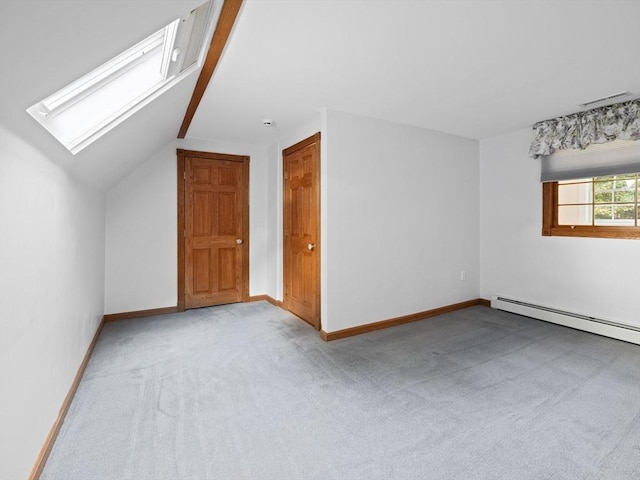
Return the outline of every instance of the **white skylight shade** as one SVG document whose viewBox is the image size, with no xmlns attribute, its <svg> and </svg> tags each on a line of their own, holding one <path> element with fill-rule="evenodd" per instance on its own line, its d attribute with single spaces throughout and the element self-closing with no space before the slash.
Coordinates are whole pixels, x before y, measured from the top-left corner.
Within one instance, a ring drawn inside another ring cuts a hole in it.
<svg viewBox="0 0 640 480">
<path fill-rule="evenodd" d="M 154 99 L 198 67 L 204 56 L 204 41 L 212 29 L 215 14 L 210 1 L 190 12 L 81 78 L 27 109 L 29 113 L 73 154 L 77 153 Z"/>
</svg>

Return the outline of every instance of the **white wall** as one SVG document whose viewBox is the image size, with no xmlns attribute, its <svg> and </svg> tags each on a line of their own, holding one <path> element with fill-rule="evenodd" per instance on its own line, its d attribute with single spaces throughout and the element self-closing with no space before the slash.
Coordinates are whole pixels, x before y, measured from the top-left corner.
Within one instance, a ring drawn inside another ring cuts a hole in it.
<svg viewBox="0 0 640 480">
<path fill-rule="evenodd" d="M 161 151 L 126 177 L 107 193 L 105 273 L 105 313 L 116 313 L 172 306 L 177 304 L 177 170 L 175 143 L 171 142 Z"/>
<path fill-rule="evenodd" d="M 327 150 L 323 165 L 323 250 L 323 329 L 328 332 L 414 313 L 477 298 L 479 289 L 478 228 L 478 142 L 434 131 L 328 110 L 324 119 Z M 466 270 L 466 282 L 460 279 L 461 270 Z"/>
<path fill-rule="evenodd" d="M 176 148 L 250 156 L 250 295 L 264 294 L 267 290 L 268 240 L 267 235 L 268 209 L 267 190 L 267 146 L 240 144 L 211 140 L 186 139 L 171 143 L 124 179 L 107 193 L 106 243 L 105 313 L 116 313 L 173 306 L 177 304 L 177 170 Z"/>
<path fill-rule="evenodd" d="M 278 143 L 274 143 L 268 147 L 267 158 L 267 281 L 265 293 L 275 299 L 282 299 L 281 293 L 282 287 L 281 273 L 282 271 L 282 234 L 281 230 L 282 220 L 282 201 L 281 174 L 281 154 Z"/>
<path fill-rule="evenodd" d="M 530 159 L 527 155 L 533 132 L 528 129 L 507 135 L 480 141 L 480 229 L 481 271 L 480 294 L 484 299 L 496 294 L 614 321 L 640 325 L 640 242 L 632 240 L 561 237 L 542 237 L 541 232 L 542 219 L 540 172 L 539 160 Z"/>
<path fill-rule="evenodd" d="M 79 183 L 37 149 L 12 133 L 4 125 L 0 126 L 0 479 L 21 479 L 27 477 L 50 430 L 96 330 L 103 313 L 104 269 L 104 195 Z"/>
</svg>

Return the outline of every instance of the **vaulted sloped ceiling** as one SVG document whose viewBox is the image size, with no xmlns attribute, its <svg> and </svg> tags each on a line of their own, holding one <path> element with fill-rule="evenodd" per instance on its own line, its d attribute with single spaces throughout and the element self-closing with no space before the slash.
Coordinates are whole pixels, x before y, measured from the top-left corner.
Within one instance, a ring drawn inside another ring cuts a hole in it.
<svg viewBox="0 0 640 480">
<path fill-rule="evenodd" d="M 183 81 L 91 145 L 76 155 L 72 155 L 26 113 L 25 109 L 118 54 L 200 4 L 204 0 L 114 1 L 85 0 L 81 1 L 62 1 L 56 0 L 26 1 L 1 0 L 0 9 L 0 120 L 5 128 L 42 151 L 47 156 L 85 181 L 102 189 L 112 186 L 176 137 L 197 78 L 197 73 Z"/>
<path fill-rule="evenodd" d="M 269 143 L 327 107 L 474 138 L 487 138 L 530 126 L 536 121 L 580 110 L 577 104 L 624 90 L 640 95 L 640 0 L 372 0 L 350 1 L 316 0 L 245 0 L 223 55 L 185 137 L 210 138 L 249 143 Z M 25 113 L 25 109 L 199 4 L 203 0 L 0 0 L 0 119 L 4 127 L 41 149 L 43 153 L 87 181 L 107 189 L 176 138 L 198 75 L 187 79 L 74 157 Z M 276 128 L 264 129 L 262 118 L 274 118 Z"/>
<path fill-rule="evenodd" d="M 309 1 L 247 0 L 219 68 L 201 103 L 187 136 L 199 137 L 212 136 L 238 141 L 269 141 L 326 107 L 478 139 L 491 137 L 531 126 L 536 121 L 581 110 L 577 104 L 625 90 L 640 95 L 640 0 L 417 0 Z M 274 119 L 278 127 L 265 130 L 260 121 L 265 117 Z"/>
</svg>

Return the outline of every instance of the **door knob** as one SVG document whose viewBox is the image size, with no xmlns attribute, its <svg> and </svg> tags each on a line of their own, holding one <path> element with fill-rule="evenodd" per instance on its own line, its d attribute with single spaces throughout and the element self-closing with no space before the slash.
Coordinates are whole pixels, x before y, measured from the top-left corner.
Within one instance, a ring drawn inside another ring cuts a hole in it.
<svg viewBox="0 0 640 480">
<path fill-rule="evenodd" d="M 243 239 L 236 239 L 236 244 L 238 245 L 242 245 L 243 243 Z"/>
<path fill-rule="evenodd" d="M 313 251 L 315 248 L 315 244 L 311 243 L 308 243 L 307 246 L 307 248 L 309 251 Z"/>
</svg>

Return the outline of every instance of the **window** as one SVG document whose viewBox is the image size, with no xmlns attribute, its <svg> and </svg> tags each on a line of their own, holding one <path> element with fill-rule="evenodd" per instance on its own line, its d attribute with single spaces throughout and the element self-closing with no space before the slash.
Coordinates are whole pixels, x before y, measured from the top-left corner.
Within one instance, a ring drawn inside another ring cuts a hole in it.
<svg viewBox="0 0 640 480">
<path fill-rule="evenodd" d="M 71 152 L 75 154 L 96 140 L 199 67 L 204 56 L 207 36 L 212 30 L 214 11 L 211 2 L 207 2 L 156 32 L 124 52 L 26 110 L 34 118 Z"/>
<path fill-rule="evenodd" d="M 573 236 L 611 238 L 640 238 L 640 220 L 639 195 L 640 173 L 632 173 L 543 183 L 543 236 Z"/>
</svg>

